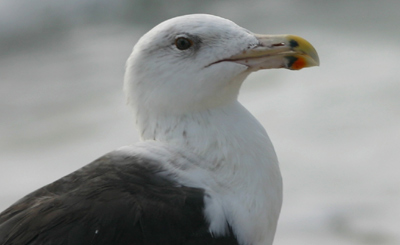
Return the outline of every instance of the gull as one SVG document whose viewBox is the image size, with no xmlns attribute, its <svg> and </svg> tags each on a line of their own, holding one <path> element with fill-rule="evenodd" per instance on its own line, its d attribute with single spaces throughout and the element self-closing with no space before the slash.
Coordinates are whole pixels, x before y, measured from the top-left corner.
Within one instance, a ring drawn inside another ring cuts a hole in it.
<svg viewBox="0 0 400 245">
<path fill-rule="evenodd" d="M 272 245 L 282 204 L 282 181 L 277 158 L 272 144 L 264 128 L 238 101 L 239 90 L 243 82 L 250 73 L 263 69 L 284 68 L 295 70 L 319 65 L 319 57 L 311 44 L 302 38 L 292 35 L 263 35 L 255 34 L 224 18 L 203 14 L 193 14 L 170 19 L 156 26 L 139 39 L 127 62 L 124 80 L 124 90 L 136 119 L 136 126 L 141 137 L 140 142 L 110 152 L 78 170 L 25 196 L 0 214 L 0 244 L 120 244 L 217 244 Z"/>
</svg>

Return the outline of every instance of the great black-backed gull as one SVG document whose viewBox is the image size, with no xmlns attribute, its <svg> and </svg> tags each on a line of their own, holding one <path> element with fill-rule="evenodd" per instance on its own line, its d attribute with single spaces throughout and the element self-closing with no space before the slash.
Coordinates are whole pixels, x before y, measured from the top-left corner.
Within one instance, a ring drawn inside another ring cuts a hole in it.
<svg viewBox="0 0 400 245">
<path fill-rule="evenodd" d="M 277 158 L 274 149 L 264 128 L 237 100 L 241 84 L 250 73 L 261 69 L 286 68 L 295 70 L 320 64 L 314 48 L 302 38 L 290 35 L 262 35 L 254 34 L 230 21 L 219 17 L 202 14 L 196 14 L 173 18 L 158 25 L 143 36 L 136 44 L 127 62 L 125 80 L 125 91 L 136 118 L 136 122 L 142 141 L 132 146 L 127 146 L 109 153 L 78 170 L 26 196 L 0 214 L 0 244 L 136 244 L 217 244 L 270 245 L 273 241 L 282 201 L 282 182 Z"/>
</svg>

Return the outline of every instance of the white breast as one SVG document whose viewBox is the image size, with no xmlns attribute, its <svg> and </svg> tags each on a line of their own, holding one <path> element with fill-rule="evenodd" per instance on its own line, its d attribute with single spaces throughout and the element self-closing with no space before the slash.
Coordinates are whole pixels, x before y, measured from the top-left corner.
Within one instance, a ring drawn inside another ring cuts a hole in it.
<svg viewBox="0 0 400 245">
<path fill-rule="evenodd" d="M 178 117 L 174 116 L 148 120 L 142 116 L 138 126 L 142 133 L 143 140 L 155 140 L 169 145 L 181 151 L 196 155 L 200 159 L 189 163 L 194 166 L 189 168 L 176 169 L 176 166 L 171 166 L 172 171 L 176 172 L 178 181 L 185 185 L 204 188 L 210 197 L 206 199 L 206 205 L 205 214 L 211 224 L 209 229 L 216 235 L 222 235 L 227 229 L 226 223 L 227 221 L 243 245 L 252 240 L 252 244 L 272 244 L 282 201 L 282 182 L 277 159 L 273 146 L 265 130 L 259 123 L 245 108 L 236 101 L 225 106 L 190 114 L 186 114 Z"/>
</svg>

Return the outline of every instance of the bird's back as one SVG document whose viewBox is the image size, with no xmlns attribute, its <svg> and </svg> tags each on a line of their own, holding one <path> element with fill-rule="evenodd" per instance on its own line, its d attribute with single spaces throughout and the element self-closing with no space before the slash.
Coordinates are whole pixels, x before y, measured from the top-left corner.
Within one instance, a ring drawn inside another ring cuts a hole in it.
<svg viewBox="0 0 400 245">
<path fill-rule="evenodd" d="M 0 244 L 4 245 L 19 244 L 153 244 L 238 244 L 231 232 L 228 236 L 215 238 L 209 233 L 208 224 L 203 215 L 204 201 L 204 190 L 180 185 L 172 179 L 158 173 L 165 171 L 160 164 L 151 160 L 136 156 L 118 155 L 122 153 L 112 153 L 104 156 L 75 172 L 26 196 L 0 214 Z"/>
</svg>

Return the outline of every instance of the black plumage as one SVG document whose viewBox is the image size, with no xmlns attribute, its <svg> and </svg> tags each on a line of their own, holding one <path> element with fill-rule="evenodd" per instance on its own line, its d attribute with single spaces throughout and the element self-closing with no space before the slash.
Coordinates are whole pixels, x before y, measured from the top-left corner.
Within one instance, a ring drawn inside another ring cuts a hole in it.
<svg viewBox="0 0 400 245">
<path fill-rule="evenodd" d="M 0 214 L 0 245 L 23 244 L 35 245 L 40 244 L 66 244 L 70 245 L 89 244 L 139 244 L 237 244 L 236 238 L 231 233 L 224 237 L 213 237 L 208 230 L 209 225 L 203 214 L 205 193 L 203 189 L 183 186 L 174 181 L 156 161 L 136 156 L 130 156 L 125 154 L 113 152 L 102 157 L 82 168 L 26 196 Z"/>
</svg>

